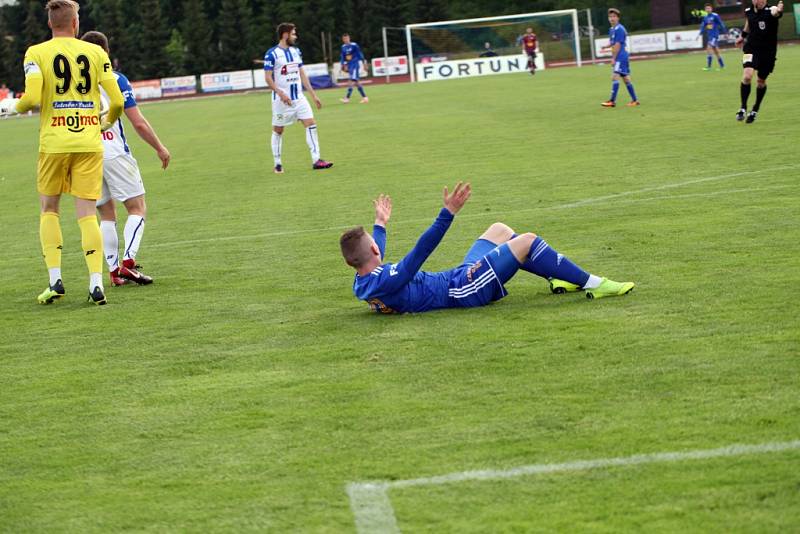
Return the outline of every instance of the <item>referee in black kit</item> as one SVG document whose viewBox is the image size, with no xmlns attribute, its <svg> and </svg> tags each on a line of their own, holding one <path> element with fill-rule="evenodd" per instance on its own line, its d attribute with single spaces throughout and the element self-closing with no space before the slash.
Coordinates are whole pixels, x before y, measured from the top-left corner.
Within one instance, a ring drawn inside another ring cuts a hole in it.
<svg viewBox="0 0 800 534">
<path fill-rule="evenodd" d="M 743 54 L 743 76 L 741 84 L 741 107 L 735 116 L 739 122 L 746 118 L 748 124 L 754 122 L 757 116 L 760 106 L 767 91 L 766 79 L 773 70 L 776 62 L 778 22 L 783 15 L 784 5 L 782 0 L 775 6 L 767 6 L 767 0 L 753 0 L 751 7 L 745 10 L 746 21 L 742 35 L 735 44 L 739 47 L 744 41 Z M 747 103 L 751 90 L 751 82 L 755 70 L 757 77 L 756 101 L 751 111 L 747 114 Z"/>
</svg>

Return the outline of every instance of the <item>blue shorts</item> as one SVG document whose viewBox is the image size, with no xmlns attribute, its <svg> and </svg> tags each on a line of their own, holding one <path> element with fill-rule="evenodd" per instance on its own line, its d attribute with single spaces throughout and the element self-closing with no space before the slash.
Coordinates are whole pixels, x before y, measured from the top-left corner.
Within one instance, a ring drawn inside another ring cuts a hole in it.
<svg viewBox="0 0 800 534">
<path fill-rule="evenodd" d="M 711 37 L 708 39 L 707 46 L 714 48 L 718 48 L 718 42 L 719 38 L 718 36 L 716 37 Z"/>
<path fill-rule="evenodd" d="M 505 297 L 507 292 L 503 284 L 513 277 L 518 270 L 520 265 L 507 244 L 497 245 L 487 240 L 479 239 L 473 245 L 467 254 L 462 265 L 451 272 L 448 294 L 451 306 L 456 307 L 469 307 L 482 306 Z"/>
<path fill-rule="evenodd" d="M 358 81 L 360 76 L 360 63 L 349 64 L 348 67 L 349 79 L 354 81 Z"/>
<path fill-rule="evenodd" d="M 617 61 L 613 64 L 613 72 L 619 74 L 623 76 L 629 76 L 630 72 L 629 60 L 628 55 L 621 59 L 618 55 Z"/>
</svg>

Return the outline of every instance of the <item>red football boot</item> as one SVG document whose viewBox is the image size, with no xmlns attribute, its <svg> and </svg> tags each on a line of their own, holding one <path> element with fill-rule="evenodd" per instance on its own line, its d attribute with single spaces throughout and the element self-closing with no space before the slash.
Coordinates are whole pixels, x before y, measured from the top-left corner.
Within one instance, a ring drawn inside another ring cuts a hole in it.
<svg viewBox="0 0 800 534">
<path fill-rule="evenodd" d="M 136 264 L 134 259 L 125 259 L 119 269 L 119 276 L 129 281 L 142 285 L 147 285 L 153 283 L 152 277 L 150 277 L 138 271 L 139 266 Z"/>
<path fill-rule="evenodd" d="M 319 159 L 313 164 L 312 169 L 315 170 L 327 169 L 333 166 L 333 164 L 334 163 L 325 161 L 326 160 Z"/>
<path fill-rule="evenodd" d="M 121 277 L 119 273 L 120 269 L 119 267 L 109 273 L 112 286 L 120 286 L 128 284 L 130 282 L 126 279 Z"/>
</svg>

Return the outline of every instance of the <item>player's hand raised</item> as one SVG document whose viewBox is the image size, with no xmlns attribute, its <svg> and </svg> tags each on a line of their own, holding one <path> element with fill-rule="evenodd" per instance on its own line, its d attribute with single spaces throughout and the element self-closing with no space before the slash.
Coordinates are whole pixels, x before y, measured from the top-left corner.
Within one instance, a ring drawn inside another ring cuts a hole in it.
<svg viewBox="0 0 800 534">
<path fill-rule="evenodd" d="M 390 218 L 392 209 L 392 203 L 391 198 L 387 195 L 381 194 L 378 198 L 373 201 L 375 209 L 375 224 L 385 227 Z"/>
<path fill-rule="evenodd" d="M 443 194 L 443 199 L 444 207 L 454 215 L 457 214 L 467 201 L 471 194 L 471 187 L 470 183 L 463 184 L 463 182 L 458 182 L 455 187 L 452 193 L 449 193 L 447 186 L 444 187 Z"/>
</svg>

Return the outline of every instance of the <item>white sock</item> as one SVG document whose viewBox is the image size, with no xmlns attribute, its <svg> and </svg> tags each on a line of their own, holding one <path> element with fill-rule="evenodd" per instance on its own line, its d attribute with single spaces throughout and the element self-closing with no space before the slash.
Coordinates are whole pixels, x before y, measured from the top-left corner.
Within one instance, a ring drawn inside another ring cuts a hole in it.
<svg viewBox="0 0 800 534">
<path fill-rule="evenodd" d="M 105 257 L 110 271 L 117 269 L 119 265 L 118 251 L 119 247 L 117 229 L 115 221 L 100 221 L 100 227 L 103 238 Z"/>
<path fill-rule="evenodd" d="M 145 221 L 141 216 L 135 215 L 129 215 L 126 222 L 124 230 L 125 248 L 124 259 L 135 259 L 143 234 Z"/>
<path fill-rule="evenodd" d="M 49 282 L 52 287 L 55 283 L 62 278 L 61 273 L 61 267 L 48 268 L 50 282 Z"/>
<path fill-rule="evenodd" d="M 276 166 L 282 164 L 281 161 L 282 135 L 274 132 L 272 133 L 271 142 L 272 152 L 274 160 Z"/>
<path fill-rule="evenodd" d="M 316 125 L 307 128 L 306 131 L 307 143 L 311 153 L 312 163 L 316 163 L 320 158 L 320 151 L 317 133 L 317 129 Z"/>
<path fill-rule="evenodd" d="M 103 291 L 102 273 L 90 273 L 89 292 L 93 291 L 95 287 L 100 287 Z"/>
<path fill-rule="evenodd" d="M 590 274 L 588 279 L 586 283 L 583 287 L 583 289 L 593 289 L 598 288 L 602 281 L 602 278 L 594 275 Z"/>
</svg>

